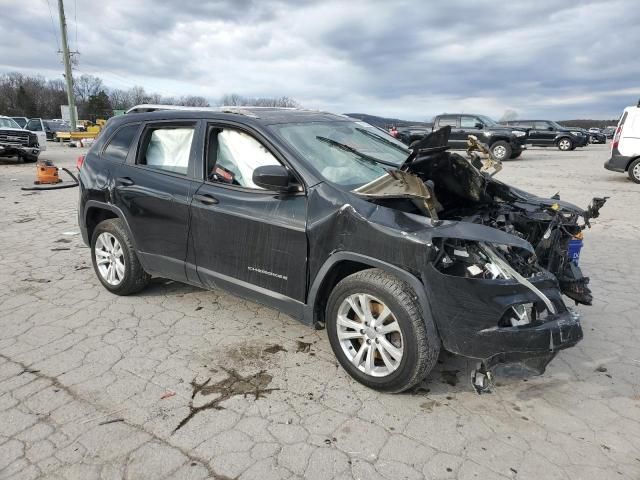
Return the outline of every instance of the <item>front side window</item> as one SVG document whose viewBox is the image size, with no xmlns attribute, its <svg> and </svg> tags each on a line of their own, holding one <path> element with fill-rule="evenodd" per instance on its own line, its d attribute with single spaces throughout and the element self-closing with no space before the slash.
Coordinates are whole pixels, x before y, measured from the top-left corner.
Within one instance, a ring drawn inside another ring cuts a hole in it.
<svg viewBox="0 0 640 480">
<path fill-rule="evenodd" d="M 194 127 L 173 127 L 164 127 L 152 128 L 147 131 L 143 139 L 143 146 L 140 156 L 137 163 L 152 168 L 175 173 L 186 175 L 188 170 L 189 158 L 194 132 Z"/>
<path fill-rule="evenodd" d="M 476 125 L 477 123 L 481 123 L 480 120 L 475 117 L 464 116 L 462 117 L 461 118 L 461 128 L 477 128 Z"/>
<path fill-rule="evenodd" d="M 350 189 L 356 188 L 384 175 L 387 170 L 401 167 L 410 153 L 406 146 L 385 132 L 363 122 L 341 122 L 315 122 L 274 125 L 270 127 L 274 131 L 327 180 Z"/>
<path fill-rule="evenodd" d="M 538 121 L 534 123 L 536 131 L 537 130 L 548 130 L 548 129 L 550 125 L 546 122 L 540 121 Z"/>
<path fill-rule="evenodd" d="M 109 142 L 104 150 L 103 155 L 114 160 L 124 161 L 126 158 L 132 142 L 139 128 L 139 124 L 133 124 L 131 125 L 127 125 L 119 129 Z"/>
<path fill-rule="evenodd" d="M 258 141 L 246 132 L 231 128 L 211 128 L 209 135 L 208 158 L 208 181 L 223 183 L 249 188 L 258 189 L 263 189 L 254 184 L 252 179 L 254 170 L 260 166 L 275 165 L 280 165 L 277 159 Z"/>
</svg>

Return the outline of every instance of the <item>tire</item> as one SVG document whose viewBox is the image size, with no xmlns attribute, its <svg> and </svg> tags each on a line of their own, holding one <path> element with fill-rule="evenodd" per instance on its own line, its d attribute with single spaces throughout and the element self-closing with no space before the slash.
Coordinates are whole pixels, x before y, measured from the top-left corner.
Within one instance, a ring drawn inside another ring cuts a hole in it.
<svg viewBox="0 0 640 480">
<path fill-rule="evenodd" d="M 329 298 L 326 311 L 326 321 L 328 337 L 335 355 L 342 366 L 354 379 L 368 387 L 382 392 L 397 393 L 409 389 L 425 378 L 436 363 L 440 349 L 440 340 L 429 312 L 422 313 L 415 294 L 409 285 L 394 276 L 379 269 L 368 269 L 348 276 L 335 286 Z M 386 307 L 390 310 L 383 320 L 383 324 L 373 325 L 379 319 Z M 355 307 L 362 313 L 365 305 L 371 316 L 358 314 Z M 380 327 L 390 329 L 387 333 L 376 331 Z M 364 326 L 363 318 L 370 321 Z M 369 356 L 372 347 L 374 354 Z"/>
<path fill-rule="evenodd" d="M 500 140 L 496 142 L 491 145 L 491 153 L 494 158 L 499 161 L 507 160 L 511 157 L 512 153 L 512 147 L 508 142 Z"/>
<path fill-rule="evenodd" d="M 127 231 L 120 219 L 108 219 L 97 225 L 92 235 L 91 242 L 91 254 L 94 270 L 98 278 L 106 289 L 115 294 L 125 296 L 141 291 L 148 285 L 151 276 L 145 272 L 138 259 Z M 109 276 L 108 266 L 112 267 L 113 277 Z M 112 249 L 113 257 L 109 256 L 109 245 Z M 97 256 L 104 261 L 99 266 Z M 117 244 L 121 247 L 118 254 Z M 97 255 L 97 251 L 104 252 Z"/>
<path fill-rule="evenodd" d="M 628 168 L 628 175 L 631 180 L 636 183 L 640 183 L 640 158 L 637 159 L 633 161 L 632 161 Z"/>
<path fill-rule="evenodd" d="M 522 152 L 522 151 L 515 153 L 514 154 L 513 152 L 509 158 L 511 159 L 515 159 L 521 156 Z"/>
<path fill-rule="evenodd" d="M 557 142 L 557 146 L 559 150 L 564 151 L 569 151 L 575 149 L 574 143 L 573 142 L 570 138 L 566 137 L 561 137 Z"/>
<path fill-rule="evenodd" d="M 24 163 L 32 163 L 37 162 L 38 158 L 38 156 L 28 155 L 22 155 L 21 157 Z"/>
</svg>

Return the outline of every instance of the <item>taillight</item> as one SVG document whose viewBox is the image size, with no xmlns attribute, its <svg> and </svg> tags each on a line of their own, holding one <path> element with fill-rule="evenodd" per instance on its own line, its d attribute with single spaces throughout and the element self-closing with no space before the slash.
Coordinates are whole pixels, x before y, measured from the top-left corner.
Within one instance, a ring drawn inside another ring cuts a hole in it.
<svg viewBox="0 0 640 480">
<path fill-rule="evenodd" d="M 627 112 L 625 111 L 622 116 L 620 120 L 613 139 L 612 142 L 611 147 L 612 152 L 614 150 L 613 149 L 617 148 L 620 140 L 621 135 L 627 116 Z"/>
<path fill-rule="evenodd" d="M 622 128 L 620 125 L 616 130 L 612 143 L 612 147 L 611 148 L 613 149 L 618 147 L 620 137 L 622 129 Z"/>
<path fill-rule="evenodd" d="M 80 155 L 77 159 L 76 166 L 78 170 L 80 170 L 83 164 L 85 159 L 85 155 Z"/>
</svg>

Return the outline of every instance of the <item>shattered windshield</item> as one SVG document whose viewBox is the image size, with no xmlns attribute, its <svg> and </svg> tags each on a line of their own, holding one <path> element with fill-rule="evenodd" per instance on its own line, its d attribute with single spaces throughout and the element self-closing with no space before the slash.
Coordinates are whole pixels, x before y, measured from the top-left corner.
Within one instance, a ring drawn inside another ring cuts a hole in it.
<svg viewBox="0 0 640 480">
<path fill-rule="evenodd" d="M 327 180 L 352 189 L 365 184 L 385 174 L 387 170 L 401 166 L 410 152 L 403 144 L 384 132 L 364 122 L 324 122 L 281 124 L 271 127 L 292 147 L 321 173 Z"/>
</svg>

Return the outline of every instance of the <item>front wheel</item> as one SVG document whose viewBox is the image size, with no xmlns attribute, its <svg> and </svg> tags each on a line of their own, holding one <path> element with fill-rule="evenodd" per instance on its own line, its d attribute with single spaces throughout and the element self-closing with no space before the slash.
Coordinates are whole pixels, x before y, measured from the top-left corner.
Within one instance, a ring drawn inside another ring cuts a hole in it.
<svg viewBox="0 0 640 480">
<path fill-rule="evenodd" d="M 628 175 L 631 180 L 636 183 L 640 183 L 640 158 L 639 158 L 635 160 L 629 165 L 628 171 Z"/>
<path fill-rule="evenodd" d="M 436 363 L 440 348 L 440 341 L 434 324 L 428 312 L 422 312 L 410 286 L 378 268 L 358 272 L 343 279 L 331 292 L 326 311 L 326 322 L 328 335 L 333 351 L 341 365 L 354 379 L 368 387 L 381 391 L 395 393 L 409 389 L 426 377 Z"/>
<path fill-rule="evenodd" d="M 509 158 L 511 159 L 515 159 L 521 156 L 522 152 L 522 151 L 515 153 L 514 154 L 513 152 Z"/>
<path fill-rule="evenodd" d="M 566 138 L 561 138 L 557 143 L 558 149 L 562 151 L 569 151 L 574 149 L 575 148 L 571 139 L 564 137 Z"/>
<path fill-rule="evenodd" d="M 510 158 L 512 153 L 512 147 L 508 142 L 500 140 L 502 141 L 498 141 L 491 145 L 491 153 L 495 160 L 501 161 L 506 160 Z"/>
<path fill-rule="evenodd" d="M 116 295 L 127 295 L 138 292 L 147 286 L 151 277 L 144 270 L 138 259 L 129 236 L 120 219 L 108 219 L 97 225 L 92 236 L 91 247 L 92 261 L 96 275 L 105 288 Z"/>
</svg>

